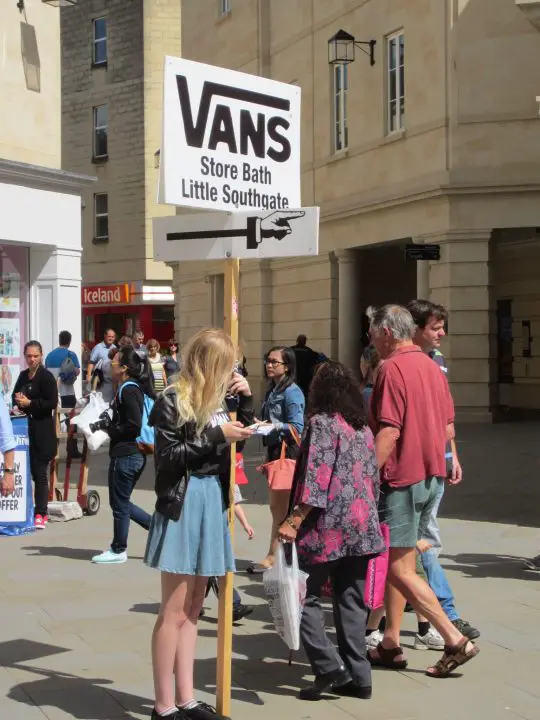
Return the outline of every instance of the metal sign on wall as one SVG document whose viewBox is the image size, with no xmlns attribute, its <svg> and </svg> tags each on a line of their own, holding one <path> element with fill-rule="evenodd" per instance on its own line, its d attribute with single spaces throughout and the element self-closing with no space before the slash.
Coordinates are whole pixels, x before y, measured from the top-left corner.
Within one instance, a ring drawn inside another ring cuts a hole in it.
<svg viewBox="0 0 540 720">
<path fill-rule="evenodd" d="M 276 210 L 271 212 L 203 213 L 157 218 L 153 220 L 154 259 L 167 262 L 199 260 L 214 260 L 231 258 L 253 259 L 318 255 L 319 210 L 318 206 L 299 209 Z"/>
<path fill-rule="evenodd" d="M 159 203 L 233 212 L 240 210 L 281 210 L 300 206 L 300 87 L 257 76 L 179 58 L 165 57 L 163 134 L 160 155 Z"/>
</svg>

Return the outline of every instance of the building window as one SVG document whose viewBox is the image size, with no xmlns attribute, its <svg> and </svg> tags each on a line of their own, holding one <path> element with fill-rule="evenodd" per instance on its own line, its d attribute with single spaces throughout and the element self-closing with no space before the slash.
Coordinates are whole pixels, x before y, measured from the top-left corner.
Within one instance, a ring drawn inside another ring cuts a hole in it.
<svg viewBox="0 0 540 720">
<path fill-rule="evenodd" d="M 94 240 L 97 242 L 106 242 L 109 237 L 108 193 L 98 193 L 94 195 Z"/>
<path fill-rule="evenodd" d="M 348 65 L 344 64 L 338 64 L 333 66 L 333 97 L 334 107 L 333 111 L 334 133 L 334 151 L 337 152 L 346 149 L 348 145 L 347 97 L 348 85 Z"/>
<path fill-rule="evenodd" d="M 221 17 L 223 17 L 227 15 L 231 12 L 231 4 L 232 0 L 219 0 L 219 13 Z"/>
<path fill-rule="evenodd" d="M 93 155 L 94 159 L 105 159 L 108 155 L 108 105 L 101 105 L 93 108 Z"/>
<path fill-rule="evenodd" d="M 94 65 L 102 65 L 107 63 L 108 56 L 107 53 L 107 21 L 105 17 L 93 19 L 93 54 L 92 61 Z"/>
<path fill-rule="evenodd" d="M 387 105 L 387 116 L 388 132 L 391 133 L 404 129 L 405 125 L 405 86 L 404 63 L 404 34 L 402 31 L 387 38 L 387 70 L 388 74 L 387 83 L 388 104 Z"/>
</svg>

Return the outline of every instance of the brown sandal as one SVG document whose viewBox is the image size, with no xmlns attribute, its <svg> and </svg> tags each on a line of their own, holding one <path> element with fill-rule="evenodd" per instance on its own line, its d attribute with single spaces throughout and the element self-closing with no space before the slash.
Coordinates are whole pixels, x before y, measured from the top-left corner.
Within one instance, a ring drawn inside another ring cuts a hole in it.
<svg viewBox="0 0 540 720">
<path fill-rule="evenodd" d="M 379 657 L 373 657 L 370 650 L 368 653 L 368 659 L 372 666 L 379 666 L 394 670 L 402 670 L 406 668 L 409 662 L 405 659 L 397 661 L 394 659 L 398 656 L 404 654 L 402 647 L 388 648 L 384 648 L 380 642 L 375 649 Z"/>
<path fill-rule="evenodd" d="M 465 637 L 456 646 L 446 646 L 442 657 L 433 667 L 426 670 L 426 674 L 431 677 L 438 678 L 443 678 L 447 677 L 457 668 L 465 664 L 479 654 L 480 650 L 472 641 Z M 466 649 L 469 642 L 473 648 L 467 652 Z M 430 672 L 431 668 L 434 672 Z"/>
</svg>

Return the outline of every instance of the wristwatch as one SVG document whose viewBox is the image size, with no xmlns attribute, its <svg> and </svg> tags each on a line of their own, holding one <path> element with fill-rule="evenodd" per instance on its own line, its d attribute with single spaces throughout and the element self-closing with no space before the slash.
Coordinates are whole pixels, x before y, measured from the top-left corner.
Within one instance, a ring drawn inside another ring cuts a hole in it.
<svg viewBox="0 0 540 720">
<path fill-rule="evenodd" d="M 286 518 L 286 523 L 289 524 L 290 527 L 296 531 L 298 531 L 299 527 L 290 516 Z"/>
<path fill-rule="evenodd" d="M 8 468 L 4 467 L 3 470 L 4 474 L 13 474 L 15 473 L 15 469 L 13 468 Z"/>
</svg>

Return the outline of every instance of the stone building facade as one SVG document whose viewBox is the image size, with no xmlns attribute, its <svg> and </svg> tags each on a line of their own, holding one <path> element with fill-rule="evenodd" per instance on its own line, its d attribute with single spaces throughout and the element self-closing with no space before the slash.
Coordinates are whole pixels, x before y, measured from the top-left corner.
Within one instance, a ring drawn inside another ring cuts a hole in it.
<svg viewBox="0 0 540 720">
<path fill-rule="evenodd" d="M 81 338 L 81 190 L 93 187 L 94 178 L 72 172 L 74 167 L 61 168 L 60 16 L 58 8 L 38 0 L 24 0 L 24 2 L 3 2 L 0 15 L 0 96 L 2 100 L 2 131 L 0 135 L 0 336 L 0 372 L 2 379 L 1 395 L 11 405 L 11 390 L 20 370 L 24 367 L 24 344 L 32 339 L 40 341 L 46 353 L 56 347 L 59 331 L 68 329 L 72 334 L 72 347 L 79 354 Z"/>
<path fill-rule="evenodd" d="M 163 67 L 165 55 L 179 55 L 181 51 L 181 3 L 176 0 L 87 0 L 79 3 L 76 13 L 65 7 L 61 12 L 63 165 L 97 175 L 98 184 L 84 195 L 87 211 L 84 218 L 83 286 L 88 287 L 121 287 L 122 302 L 115 306 L 100 303 L 83 308 L 85 337 L 90 343 L 99 340 L 103 329 L 110 325 L 121 334 L 141 328 L 147 337 L 153 336 L 162 341 L 170 338 L 173 332 L 173 311 L 170 268 L 153 260 L 151 220 L 158 215 L 173 214 L 175 209 L 156 204 L 159 154 L 162 125 Z M 126 298 L 123 289 L 128 285 Z"/>
<path fill-rule="evenodd" d="M 293 343 L 298 333 L 306 333 L 311 346 L 357 367 L 363 331 L 362 313 L 369 304 L 407 301 L 417 295 L 444 304 L 450 312 L 449 335 L 445 342 L 454 397 L 462 418 L 488 418 L 496 408 L 540 409 L 540 124 L 537 104 L 540 37 L 516 0 L 299 0 L 293 3 L 288 0 L 201 0 L 183 3 L 183 56 L 302 86 L 302 204 L 321 206 L 320 255 L 316 258 L 241 264 L 240 326 L 252 378 L 260 378 L 262 353 L 273 343 Z M 221 320 L 222 269 L 219 264 L 193 263 L 176 266 L 177 332 L 183 340 L 200 326 Z M 328 63 L 328 40 L 341 28 L 362 41 L 376 40 L 374 67 L 358 48 L 354 62 L 338 69 Z M 406 262 L 403 245 L 411 243 L 440 245 L 439 261 Z"/>
</svg>

